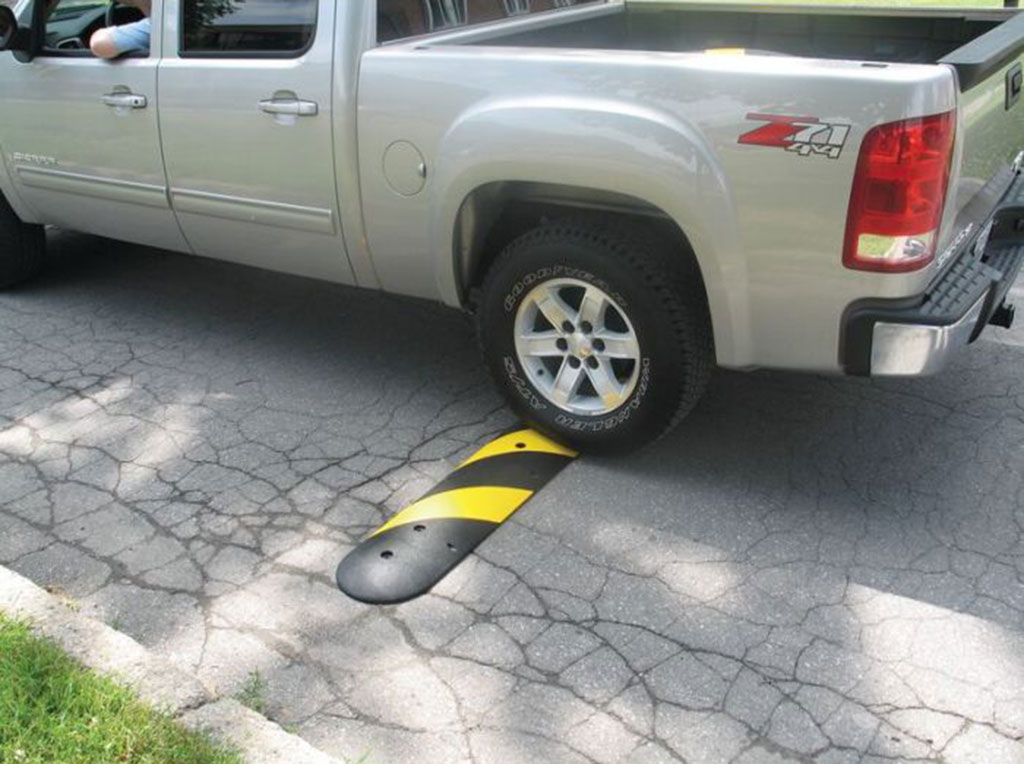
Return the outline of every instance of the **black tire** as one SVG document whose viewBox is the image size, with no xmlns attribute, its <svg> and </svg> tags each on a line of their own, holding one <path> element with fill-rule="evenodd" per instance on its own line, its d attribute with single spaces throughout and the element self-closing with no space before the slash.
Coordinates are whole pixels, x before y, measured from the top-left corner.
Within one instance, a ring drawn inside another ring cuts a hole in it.
<svg viewBox="0 0 1024 764">
<path fill-rule="evenodd" d="M 0 193 L 0 289 L 5 289 L 25 281 L 38 274 L 42 268 L 45 257 L 45 234 L 42 226 L 27 224 L 20 220 L 5 198 Z"/>
<path fill-rule="evenodd" d="M 488 369 L 515 411 L 532 427 L 583 452 L 623 454 L 663 436 L 688 414 L 704 392 L 713 364 L 713 344 L 710 321 L 699 271 L 690 253 L 674 251 L 663 239 L 645 227 L 586 218 L 544 224 L 513 241 L 491 266 L 482 288 L 477 320 L 479 344 Z M 515 349 L 516 314 L 529 293 L 543 282 L 560 278 L 584 282 L 605 292 L 632 325 L 641 353 L 634 390 L 624 402 L 612 411 L 591 416 L 569 411 L 553 403 L 531 380 Z"/>
</svg>

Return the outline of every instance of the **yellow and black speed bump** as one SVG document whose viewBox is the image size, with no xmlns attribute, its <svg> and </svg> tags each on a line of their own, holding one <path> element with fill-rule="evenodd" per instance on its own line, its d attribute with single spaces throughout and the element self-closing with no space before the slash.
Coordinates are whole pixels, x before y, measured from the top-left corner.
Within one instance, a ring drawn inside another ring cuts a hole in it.
<svg viewBox="0 0 1024 764">
<path fill-rule="evenodd" d="M 354 599 L 370 604 L 393 604 L 406 601 L 426 593 L 541 488 L 578 455 L 574 452 L 531 430 L 523 430 L 499 437 L 481 449 L 417 501 L 399 512 L 345 557 L 338 567 L 336 577 L 339 588 Z"/>
</svg>

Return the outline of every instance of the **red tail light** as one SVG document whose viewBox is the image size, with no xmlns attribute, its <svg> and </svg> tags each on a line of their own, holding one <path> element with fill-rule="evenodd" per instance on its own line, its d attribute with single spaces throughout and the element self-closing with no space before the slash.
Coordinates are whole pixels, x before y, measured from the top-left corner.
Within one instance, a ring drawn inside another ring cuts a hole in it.
<svg viewBox="0 0 1024 764">
<path fill-rule="evenodd" d="M 872 271 L 903 272 L 922 268 L 933 260 L 947 190 L 955 131 L 956 111 L 881 125 L 869 130 L 861 146 L 849 207 L 843 262 L 847 268 Z"/>
</svg>

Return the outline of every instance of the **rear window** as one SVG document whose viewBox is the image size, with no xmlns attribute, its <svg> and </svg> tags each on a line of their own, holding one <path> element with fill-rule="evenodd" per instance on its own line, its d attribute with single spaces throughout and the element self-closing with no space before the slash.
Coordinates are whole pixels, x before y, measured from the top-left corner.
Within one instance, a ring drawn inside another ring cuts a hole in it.
<svg viewBox="0 0 1024 764">
<path fill-rule="evenodd" d="M 413 36 L 516 16 L 593 3 L 600 0 L 378 0 L 378 42 L 386 42 Z"/>
<path fill-rule="evenodd" d="M 251 57 L 270 56 L 297 56 L 304 52 L 312 41 L 316 28 L 318 0 L 182 0 L 182 55 L 203 56 Z"/>
</svg>

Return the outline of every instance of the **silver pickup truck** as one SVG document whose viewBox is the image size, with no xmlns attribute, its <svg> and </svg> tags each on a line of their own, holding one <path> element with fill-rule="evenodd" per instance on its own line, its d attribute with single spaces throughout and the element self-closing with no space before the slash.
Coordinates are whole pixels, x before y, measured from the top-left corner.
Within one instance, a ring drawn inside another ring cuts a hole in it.
<svg viewBox="0 0 1024 764">
<path fill-rule="evenodd" d="M 47 225 L 446 303 L 476 313 L 484 360 L 513 407 L 533 426 L 584 449 L 606 451 L 632 448 L 664 433 L 696 404 L 714 365 L 737 369 L 762 367 L 859 375 L 910 376 L 934 373 L 990 323 L 1008 326 L 1014 314 L 1004 299 L 1024 259 L 1024 102 L 1024 17 L 1011 11 L 741 5 L 632 0 L 153 0 L 151 49 L 110 62 L 91 57 L 88 38 L 99 28 L 132 20 L 137 10 L 100 0 L 24 0 L 0 13 L 0 127 L 0 283 L 10 287 L 40 269 Z"/>
</svg>

